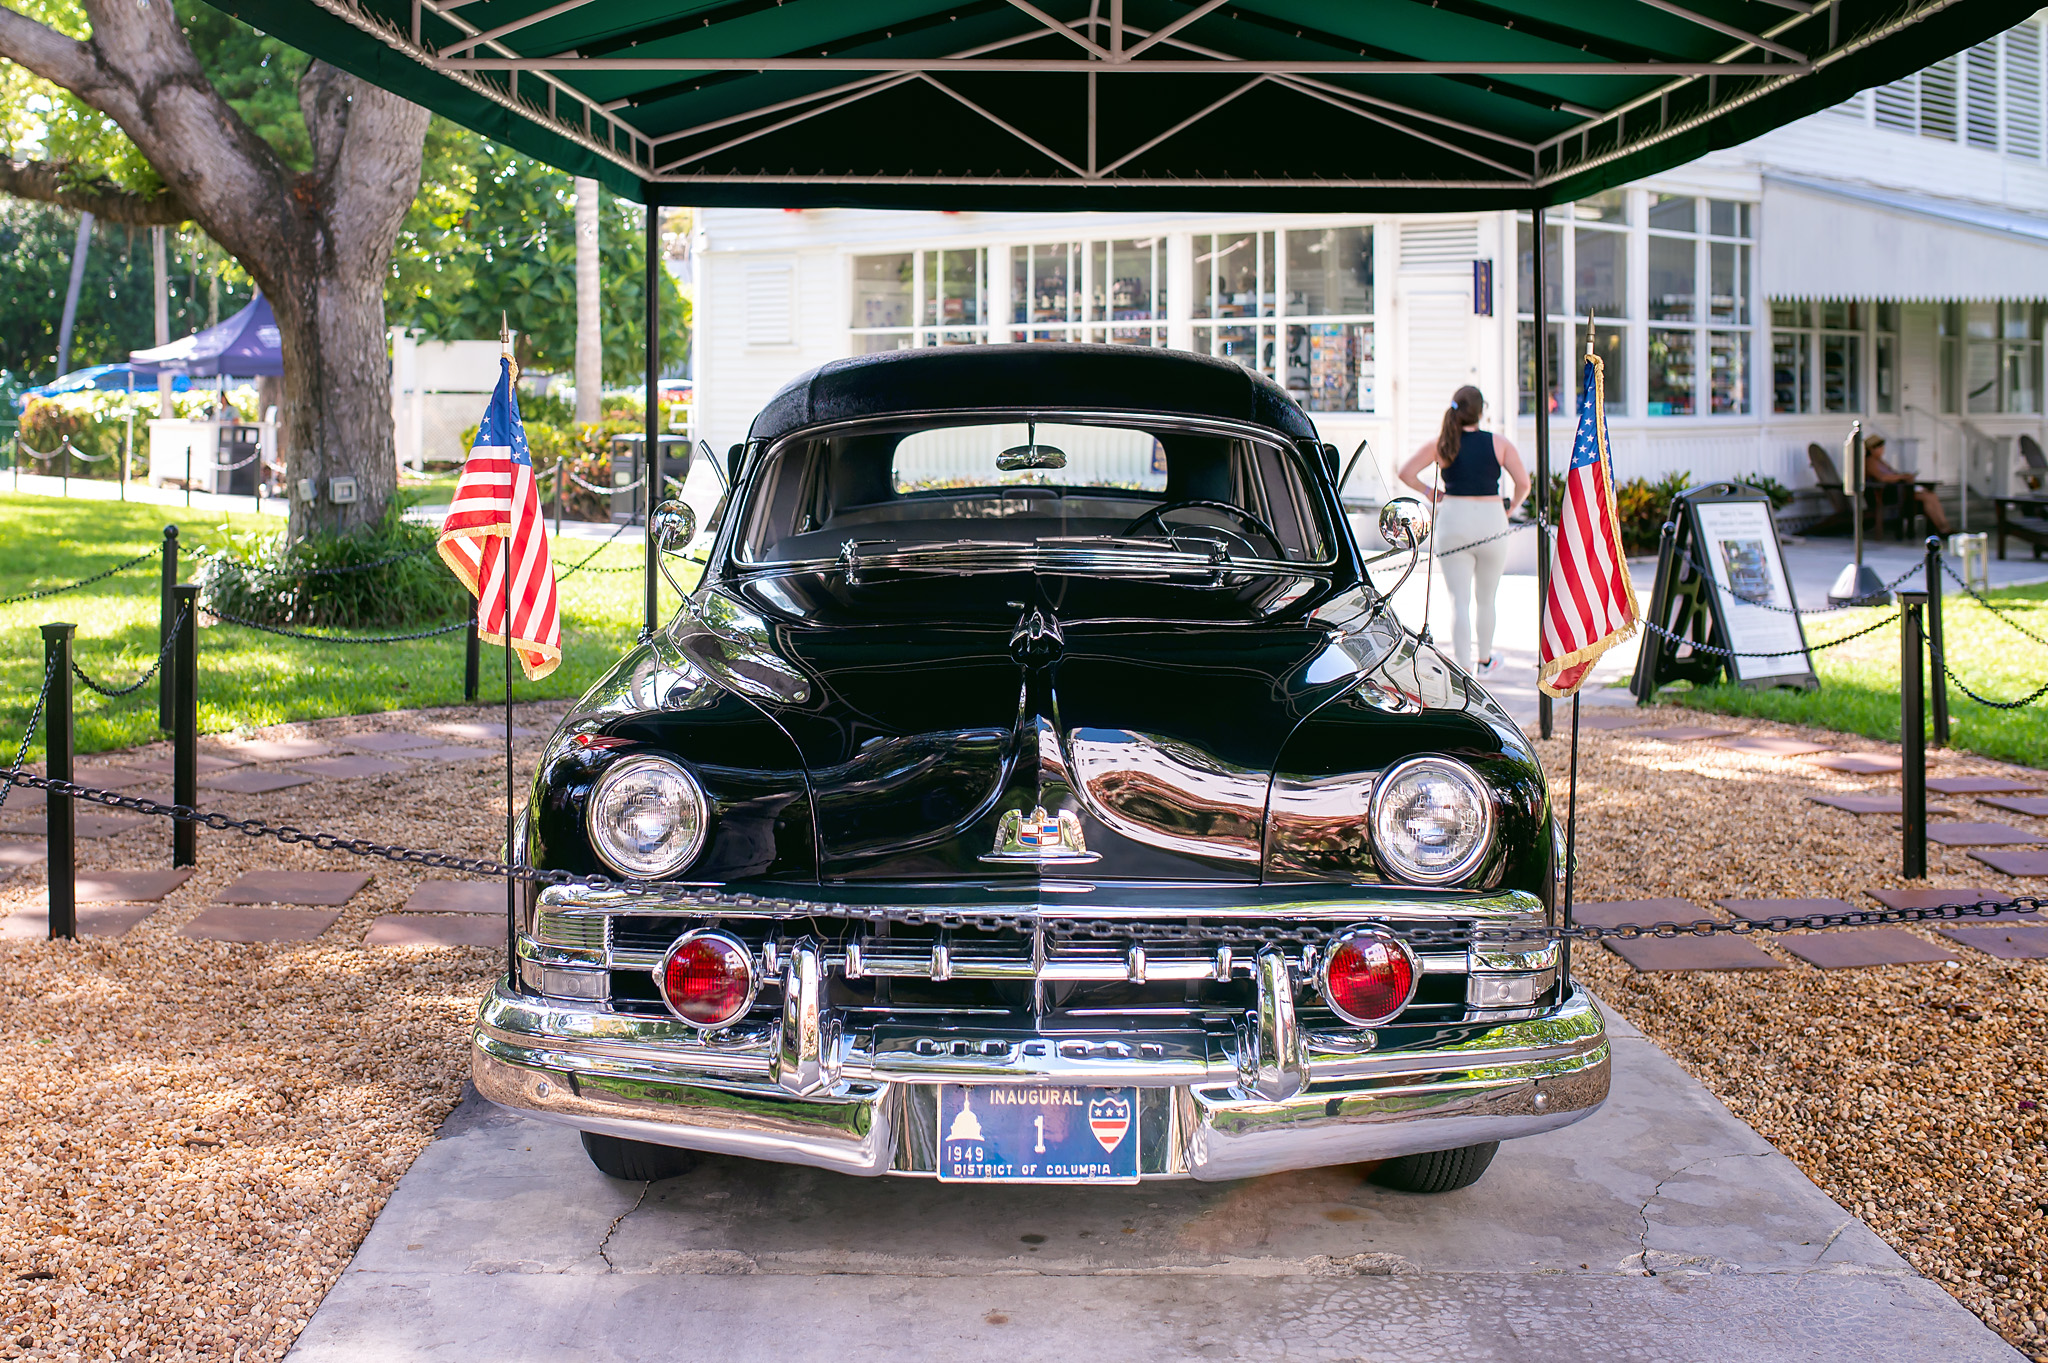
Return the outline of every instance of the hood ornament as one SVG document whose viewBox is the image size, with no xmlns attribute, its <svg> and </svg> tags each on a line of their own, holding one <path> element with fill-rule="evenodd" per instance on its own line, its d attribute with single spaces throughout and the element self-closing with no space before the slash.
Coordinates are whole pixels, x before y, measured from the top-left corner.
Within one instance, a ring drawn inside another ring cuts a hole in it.
<svg viewBox="0 0 2048 1363">
<path fill-rule="evenodd" d="M 1058 654 L 1064 647 L 1064 633 L 1056 616 L 1032 606 L 1018 621 L 1009 640 L 1011 652 L 1020 662 L 1026 663 L 1046 661 Z M 1011 603 L 1021 607 L 1023 603 Z"/>
<path fill-rule="evenodd" d="M 1050 814 L 1040 805 L 1027 812 L 1015 810 L 1006 812 L 999 823 L 993 851 L 978 858 L 985 863 L 1010 863 L 1070 865 L 1097 861 L 1101 854 L 1088 851 L 1078 816 L 1069 809 Z"/>
</svg>

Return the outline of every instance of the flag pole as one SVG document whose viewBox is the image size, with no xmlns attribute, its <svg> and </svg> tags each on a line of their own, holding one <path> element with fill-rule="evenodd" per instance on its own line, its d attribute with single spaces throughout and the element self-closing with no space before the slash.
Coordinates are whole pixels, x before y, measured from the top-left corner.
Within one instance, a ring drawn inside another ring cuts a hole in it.
<svg viewBox="0 0 2048 1363">
<path fill-rule="evenodd" d="M 504 607 L 505 616 L 501 626 L 504 644 L 504 727 L 506 796 L 507 800 L 505 849 L 507 904 L 506 926 L 507 940 L 507 964 L 510 986 L 516 990 L 519 982 L 516 949 L 517 894 L 516 805 L 513 751 L 513 642 L 510 565 L 507 561 L 507 577 Z M 506 314 L 501 311 L 501 357 L 511 362 L 508 380 L 508 397 L 517 402 L 509 390 L 516 384 L 517 366 L 512 357 L 511 335 Z M 510 555 L 509 540 L 499 552 Z"/>
</svg>

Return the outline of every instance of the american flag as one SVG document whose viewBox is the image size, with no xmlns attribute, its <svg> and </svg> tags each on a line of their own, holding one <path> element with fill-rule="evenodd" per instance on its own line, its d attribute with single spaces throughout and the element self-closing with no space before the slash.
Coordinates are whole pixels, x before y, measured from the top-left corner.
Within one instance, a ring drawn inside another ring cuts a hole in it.
<svg viewBox="0 0 2048 1363">
<path fill-rule="evenodd" d="M 1555 557 L 1544 604 L 1539 674 L 1539 689 L 1552 696 L 1570 696 L 1579 689 L 1601 654 L 1634 633 L 1639 612 L 1623 552 L 1604 413 L 1601 360 L 1590 354 L 1585 361 L 1579 424 L 1558 516 Z"/>
<path fill-rule="evenodd" d="M 500 646 L 509 638 L 529 681 L 546 677 L 560 664 L 561 652 L 556 582 L 530 455 L 512 386 L 512 361 L 501 360 L 501 374 L 465 464 L 437 543 L 441 557 L 478 599 L 478 638 Z"/>
</svg>

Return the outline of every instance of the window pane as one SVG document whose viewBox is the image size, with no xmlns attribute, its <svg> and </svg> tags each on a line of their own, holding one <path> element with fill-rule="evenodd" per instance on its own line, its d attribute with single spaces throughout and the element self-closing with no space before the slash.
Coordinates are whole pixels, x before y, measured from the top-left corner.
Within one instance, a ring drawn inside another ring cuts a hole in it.
<svg viewBox="0 0 2048 1363">
<path fill-rule="evenodd" d="M 1649 365 L 1647 391 L 1649 416 L 1687 416 L 1695 414 L 1695 333 L 1690 331 L 1651 329 L 1648 349 Z"/>
<path fill-rule="evenodd" d="M 1575 275 L 1574 314 L 1582 316 L 1589 311 L 1598 316 L 1624 318 L 1628 316 L 1626 293 L 1626 235 L 1618 232 L 1582 229 L 1575 233 Z"/>
<path fill-rule="evenodd" d="M 907 330 L 897 332 L 857 333 L 853 336 L 853 353 L 859 355 L 911 349 L 913 345 L 913 333 Z"/>
<path fill-rule="evenodd" d="M 1802 413 L 1810 410 L 1809 335 L 1802 332 L 1774 332 L 1772 344 L 1773 381 L 1773 411 L 1780 413 Z"/>
<path fill-rule="evenodd" d="M 1318 323 L 1287 327 L 1288 367 L 1285 385 L 1290 393 L 1311 412 L 1372 412 L 1373 408 L 1373 326 L 1369 323 Z"/>
<path fill-rule="evenodd" d="M 912 323 L 912 293 L 913 275 L 912 256 L 908 253 L 856 257 L 854 261 L 854 281 L 851 325 L 856 328 L 908 326 Z"/>
<path fill-rule="evenodd" d="M 2021 340 L 2030 339 L 2029 331 L 2032 309 L 2028 304 L 2007 303 L 2003 306 L 2002 313 L 2003 323 L 2001 333 L 2007 340 Z"/>
<path fill-rule="evenodd" d="M 1648 241 L 1648 271 L 1649 317 L 1653 320 L 1692 320 L 1695 316 L 1696 275 L 1695 242 L 1690 239 L 1651 237 Z"/>
<path fill-rule="evenodd" d="M 1737 243 L 1709 243 L 1710 277 L 1708 311 L 1709 320 L 1746 324 L 1749 320 L 1747 292 L 1750 247 Z"/>
<path fill-rule="evenodd" d="M 1808 304 L 1803 301 L 1772 299 L 1770 306 L 1773 326 L 1784 327 L 1803 327 L 1812 325 Z"/>
<path fill-rule="evenodd" d="M 1862 325 L 1862 315 L 1859 307 L 1854 301 L 1822 301 L 1819 307 L 1821 328 L 1842 330 L 1860 330 Z"/>
<path fill-rule="evenodd" d="M 923 324 L 929 326 L 975 326 L 986 320 L 983 314 L 985 251 L 981 249 L 929 251 L 924 253 L 924 264 L 926 296 L 923 307 Z"/>
<path fill-rule="evenodd" d="M 1710 412 L 1721 415 L 1741 415 L 1750 413 L 1750 399 L 1747 378 L 1747 349 L 1749 334 L 1744 332 L 1712 332 L 1708 339 Z"/>
<path fill-rule="evenodd" d="M 1601 222 L 1617 224 L 1627 224 L 1627 202 L 1625 190 L 1615 188 L 1572 204 L 1571 212 L 1575 220 L 1582 222 Z"/>
<path fill-rule="evenodd" d="M 1879 302 L 1875 306 L 1875 326 L 1881 332 L 1896 333 L 1899 329 L 1899 309 L 1896 303 Z"/>
<path fill-rule="evenodd" d="M 1154 289 L 1164 263 L 1165 245 L 1158 237 L 1093 243 L 1094 296 L 1090 310 L 1091 320 L 1148 321 L 1165 316 L 1163 290 Z"/>
<path fill-rule="evenodd" d="M 1520 388 L 1519 410 L 1521 415 L 1531 415 L 1535 412 L 1539 388 L 1536 381 L 1534 324 L 1528 321 L 1518 322 L 1518 362 L 1520 373 Z M 1550 324 L 1551 339 L 1547 359 L 1547 410 L 1554 415 L 1563 411 L 1560 379 L 1560 362 L 1564 349 L 1564 328 L 1556 324 Z"/>
<path fill-rule="evenodd" d="M 1078 249 L 1068 242 L 1013 248 L 1013 321 L 1062 323 L 1079 319 Z"/>
<path fill-rule="evenodd" d="M 1605 413 L 1610 417 L 1626 417 L 1628 391 L 1626 363 L 1625 329 L 1615 327 L 1595 329 L 1595 348 L 1602 362 L 1602 384 Z M 1585 327 L 1573 328 L 1574 343 L 1571 353 L 1574 385 L 1583 384 L 1585 344 Z"/>
<path fill-rule="evenodd" d="M 1821 368 L 1822 410 L 1831 413 L 1862 412 L 1861 375 L 1861 336 L 1823 332 L 1821 339 Z"/>
<path fill-rule="evenodd" d="M 1654 229 L 1693 232 L 1697 231 L 1696 201 L 1693 197 L 1653 194 L 1647 224 Z"/>
<path fill-rule="evenodd" d="M 2004 394 L 2006 411 L 2010 413 L 2034 413 L 2040 411 L 2039 373 L 2041 346 L 2037 343 L 2008 343 L 2005 348 Z"/>
<path fill-rule="evenodd" d="M 1562 312 L 1562 228 L 1554 222 L 1547 222 L 1544 255 L 1546 315 Z M 1526 316 L 1533 312 L 1533 274 L 1534 266 L 1530 220 L 1524 217 L 1518 220 L 1518 312 Z"/>
<path fill-rule="evenodd" d="M 1898 341 L 1896 336 L 1881 333 L 1875 338 L 1874 345 L 1876 411 L 1883 413 L 1892 413 L 1897 411 L 1897 369 Z"/>
<path fill-rule="evenodd" d="M 1260 233 L 1201 235 L 1196 238 L 1197 315 L 1225 318 L 1267 316 L 1273 314 L 1274 233 Z M 1204 293 L 1208 294 L 1208 308 L 1200 307 Z"/>
<path fill-rule="evenodd" d="M 1207 339 L 1211 355 L 1228 359 L 1245 367 L 1272 376 L 1274 358 L 1272 329 L 1268 327 L 1246 326 L 1218 326 L 1197 331 L 1198 344 Z"/>
<path fill-rule="evenodd" d="M 1969 303 L 1962 305 L 1964 332 L 1970 339 L 1990 339 L 1998 336 L 1999 314 L 1999 305 L 1994 303 Z"/>
<path fill-rule="evenodd" d="M 1751 207 L 1748 203 L 1720 200 L 1708 200 L 1709 233 L 1716 236 L 1747 238 L 1750 234 L 1749 212 Z"/>
<path fill-rule="evenodd" d="M 1298 316 L 1354 315 L 1371 313 L 1373 306 L 1372 236 L 1370 227 L 1352 227 L 1307 231 L 1290 231 L 1287 235 L 1288 271 L 1288 313 Z"/>
</svg>

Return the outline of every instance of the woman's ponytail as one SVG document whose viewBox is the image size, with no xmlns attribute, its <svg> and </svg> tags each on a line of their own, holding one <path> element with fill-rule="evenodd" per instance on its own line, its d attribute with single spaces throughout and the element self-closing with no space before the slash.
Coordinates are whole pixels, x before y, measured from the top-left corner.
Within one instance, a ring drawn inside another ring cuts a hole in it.
<svg viewBox="0 0 2048 1363">
<path fill-rule="evenodd" d="M 1483 413 L 1484 399 L 1481 390 L 1470 384 L 1457 389 L 1451 404 L 1444 413 L 1437 442 L 1437 460 L 1440 467 L 1448 468 L 1455 460 L 1459 451 L 1464 427 L 1477 425 Z"/>
</svg>

